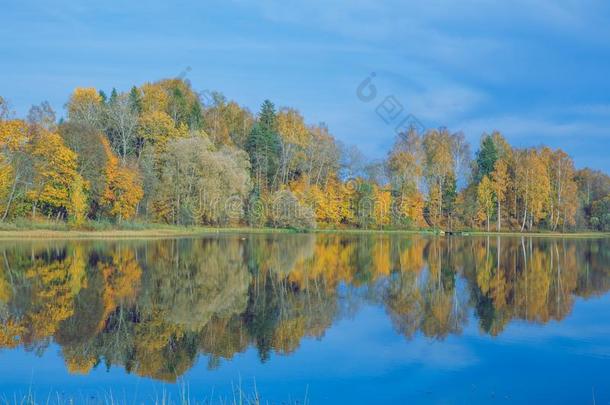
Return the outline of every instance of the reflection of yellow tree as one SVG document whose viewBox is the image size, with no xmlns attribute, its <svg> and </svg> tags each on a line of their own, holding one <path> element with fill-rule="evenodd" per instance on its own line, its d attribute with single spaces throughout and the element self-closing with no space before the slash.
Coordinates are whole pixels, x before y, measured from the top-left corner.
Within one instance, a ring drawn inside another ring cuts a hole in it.
<svg viewBox="0 0 610 405">
<path fill-rule="evenodd" d="M 550 247 L 551 261 L 551 279 L 550 294 L 551 300 L 549 303 L 551 316 L 555 319 L 562 319 L 570 312 L 573 304 L 574 297 L 573 292 L 577 290 L 578 286 L 578 272 L 574 270 L 578 269 L 577 255 L 579 254 L 573 244 L 566 247 L 564 242 L 560 250 L 558 242 L 554 242 Z"/>
<path fill-rule="evenodd" d="M 446 241 L 435 238 L 430 243 L 427 250 L 427 258 L 429 275 L 424 291 L 424 318 L 422 326 L 422 330 L 425 335 L 443 338 L 452 332 L 459 332 L 465 317 L 465 309 L 456 291 L 455 280 L 457 271 L 456 264 L 452 258 L 451 251 L 446 250 Z"/>
<path fill-rule="evenodd" d="M 475 265 L 476 278 L 478 290 L 481 295 L 478 297 L 479 307 L 479 311 L 483 312 L 483 317 L 481 320 L 481 328 L 493 335 L 499 334 L 510 319 L 512 313 L 512 309 L 509 305 L 508 299 L 511 286 L 507 278 L 506 268 L 501 265 L 502 256 L 501 243 L 501 239 L 499 236 L 496 240 L 495 261 L 494 259 L 490 239 L 486 238 L 484 242 L 478 241 L 473 244 L 473 254 Z M 487 313 L 484 308 L 492 311 Z"/>
<path fill-rule="evenodd" d="M 496 268 L 493 275 L 490 281 L 490 294 L 494 303 L 496 309 L 500 311 L 504 311 L 506 309 L 507 303 L 508 286 L 504 271 L 497 267 Z"/>
<path fill-rule="evenodd" d="M 216 358 L 220 357 L 230 359 L 235 353 L 242 352 L 247 348 L 249 341 L 244 329 L 244 325 L 241 319 L 237 317 L 225 318 L 217 318 L 215 317 L 207 323 L 205 327 L 202 331 L 199 338 L 199 347 L 205 352 Z"/>
<path fill-rule="evenodd" d="M 11 270 L 7 268 L 0 261 L 0 348 L 5 347 L 15 347 L 19 345 L 19 340 L 25 329 L 21 324 L 12 319 L 5 319 L 4 308 L 2 308 L 8 304 L 12 297 L 12 288 L 9 282 L 7 273 Z"/>
<path fill-rule="evenodd" d="M 142 271 L 135 257 L 134 253 L 131 249 L 119 248 L 112 253 L 111 261 L 102 261 L 98 262 L 98 268 L 104 279 L 103 303 L 104 307 L 103 315 L 99 323 L 98 329 L 102 329 L 109 314 L 113 312 L 120 303 L 134 302 L 138 290 Z"/>
<path fill-rule="evenodd" d="M 426 296 L 425 307 L 425 315 L 422 327 L 422 331 L 426 336 L 445 337 L 450 332 L 451 324 L 451 314 L 452 306 L 451 297 L 440 288 L 436 288 Z"/>
<path fill-rule="evenodd" d="M 402 249 L 399 248 L 398 262 L 396 266 L 401 272 L 421 272 L 424 266 L 424 250 L 426 246 L 426 240 L 419 236 L 414 236 L 407 241 L 407 245 Z M 398 246 L 400 245 L 396 244 L 394 245 Z"/>
<path fill-rule="evenodd" d="M 375 276 L 388 276 L 392 270 L 391 257 L 390 241 L 386 238 L 378 238 L 375 243 L 373 250 L 373 264 L 374 272 Z"/>
<path fill-rule="evenodd" d="M 275 330 L 272 339 L 273 343 L 272 344 L 277 351 L 281 353 L 288 354 L 296 350 L 299 346 L 301 338 L 306 335 L 306 319 L 302 316 L 298 316 L 295 318 L 280 320 Z"/>
<path fill-rule="evenodd" d="M 175 381 L 178 376 L 182 374 L 189 368 L 192 363 L 192 356 L 187 356 L 179 342 L 185 337 L 185 331 L 177 325 L 166 322 L 161 313 L 156 310 L 147 321 L 138 323 L 135 327 L 135 341 L 134 354 L 136 359 L 136 363 L 135 371 L 140 375 L 168 381 Z"/>
<path fill-rule="evenodd" d="M 474 253 L 476 272 L 477 285 L 483 294 L 487 294 L 489 292 L 492 275 L 492 258 L 489 251 L 489 241 L 484 247 L 480 244 L 475 246 Z"/>
<path fill-rule="evenodd" d="M 355 248 L 354 244 L 343 243 L 339 237 L 333 236 L 321 237 L 317 239 L 314 247 L 313 253 L 309 259 L 297 263 L 288 276 L 290 281 L 300 286 L 305 286 L 307 282 L 321 278 L 325 281 L 325 284 L 329 290 L 334 290 L 340 282 L 350 282 L 353 276 L 354 269 L 351 263 L 351 258 L 354 254 Z"/>
<path fill-rule="evenodd" d="M 62 353 L 69 373 L 74 374 L 78 374 L 85 375 L 90 372 L 97 362 L 97 357 L 92 355 L 73 350 L 66 350 L 64 349 Z"/>
<path fill-rule="evenodd" d="M 25 333 L 26 329 L 24 325 L 20 322 L 16 321 L 12 319 L 8 319 L 0 324 L 0 348 L 14 348 L 18 346 L 21 342 L 21 336 Z"/>
<path fill-rule="evenodd" d="M 84 263 L 77 253 L 63 260 L 51 261 L 37 260 L 31 268 L 27 270 L 26 275 L 32 284 L 31 310 L 27 314 L 28 341 L 33 341 L 53 335 L 61 322 L 73 314 L 73 303 L 75 295 L 80 289 L 79 284 L 82 285 L 84 271 L 83 269 Z"/>
<path fill-rule="evenodd" d="M 10 270 L 8 269 L 4 269 L 4 265 L 0 264 L 0 304 L 4 304 L 8 303 L 12 296 L 12 289 L 9 283 L 8 277 L 6 273 Z"/>
<path fill-rule="evenodd" d="M 395 328 L 401 333 L 410 338 L 416 333 L 420 326 L 423 315 L 423 300 L 422 293 L 418 286 L 417 282 L 418 278 L 416 273 L 412 271 L 406 271 L 399 274 L 397 279 L 394 279 L 390 285 L 386 302 L 387 308 Z"/>
<path fill-rule="evenodd" d="M 544 322 L 549 320 L 548 308 L 547 304 L 549 297 L 550 281 L 548 256 L 536 248 L 532 248 L 530 244 L 526 252 L 525 268 L 517 284 L 517 288 L 521 300 L 518 304 L 519 313 L 527 320 L 534 320 Z"/>
</svg>

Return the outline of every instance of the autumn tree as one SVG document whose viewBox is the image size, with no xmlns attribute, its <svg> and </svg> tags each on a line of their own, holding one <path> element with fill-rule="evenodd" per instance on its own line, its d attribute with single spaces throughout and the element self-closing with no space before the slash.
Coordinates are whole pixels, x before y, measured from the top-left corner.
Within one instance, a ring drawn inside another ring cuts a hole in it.
<svg viewBox="0 0 610 405">
<path fill-rule="evenodd" d="M 0 220 L 3 221 L 8 217 L 14 202 L 25 190 L 31 174 L 31 159 L 28 153 L 30 136 L 26 123 L 20 120 L 10 120 L 6 121 L 0 120 Z"/>
<path fill-rule="evenodd" d="M 556 230 L 559 225 L 565 226 L 575 224 L 575 218 L 578 207 L 578 200 L 577 185 L 574 179 L 575 173 L 574 166 L 571 158 L 565 152 L 560 149 L 555 151 L 545 148 L 542 152 L 547 160 L 550 185 L 549 210 L 549 225 L 552 230 Z"/>
<path fill-rule="evenodd" d="M 303 118 L 297 110 L 285 108 L 281 110 L 277 115 L 277 126 L 280 137 L 280 153 L 279 180 L 280 184 L 286 184 L 295 179 L 298 174 L 302 171 L 306 162 L 305 157 L 305 149 L 309 142 L 309 132 Z"/>
<path fill-rule="evenodd" d="M 423 147 L 425 155 L 425 167 L 424 172 L 428 188 L 428 204 L 429 218 L 431 218 L 435 226 L 439 225 L 443 217 L 443 196 L 446 195 L 446 187 L 452 185 L 451 182 L 447 182 L 448 177 L 455 176 L 454 167 L 453 135 L 444 127 L 439 130 L 430 130 L 424 135 L 423 142 Z"/>
<path fill-rule="evenodd" d="M 104 145 L 107 141 L 103 132 L 84 124 L 76 122 L 66 122 L 59 125 L 59 133 L 67 147 L 68 147 L 77 154 L 77 171 L 88 185 L 87 191 L 88 199 L 90 205 L 88 210 L 94 219 L 98 216 L 102 195 L 106 187 L 106 169 L 108 158 L 107 150 Z"/>
<path fill-rule="evenodd" d="M 69 218 L 72 223 L 77 226 L 81 226 L 84 222 L 87 216 L 88 210 L 87 192 L 88 184 L 83 179 L 81 175 L 76 175 L 73 182 L 70 186 L 70 203 Z"/>
<path fill-rule="evenodd" d="M 502 214 L 501 207 L 505 200 L 510 180 L 508 171 L 508 167 L 504 159 L 499 159 L 495 162 L 493 171 L 491 173 L 491 187 L 494 193 L 496 202 L 497 230 L 499 233 L 501 229 L 501 222 Z"/>
<path fill-rule="evenodd" d="M 485 219 L 486 225 L 488 233 L 490 229 L 490 221 L 494 205 L 494 192 L 493 183 L 486 174 L 482 179 L 478 186 L 477 192 L 479 207 L 479 217 Z"/>
<path fill-rule="evenodd" d="M 301 202 L 314 210 L 316 222 L 324 226 L 335 227 L 353 223 L 354 217 L 351 205 L 354 192 L 351 185 L 343 183 L 335 177 L 330 178 L 324 187 L 311 184 L 306 175 L 289 184 L 290 189 Z"/>
<path fill-rule="evenodd" d="M 56 213 L 59 218 L 73 211 L 71 194 L 78 191 L 72 186 L 76 183 L 84 184 L 81 177 L 77 171 L 77 154 L 64 145 L 62 138 L 58 134 L 40 130 L 34 137 L 31 154 L 33 159 L 34 175 L 32 187 L 28 192 L 28 197 L 32 203 L 32 214 L 36 217 L 36 210 L 39 206 L 50 214 Z"/>
<path fill-rule="evenodd" d="M 108 215 L 121 221 L 133 218 L 136 213 L 137 206 L 143 195 L 140 179 L 136 170 L 127 166 L 122 165 L 117 157 L 112 150 L 107 139 L 103 138 L 102 142 L 106 156 L 106 165 L 104 174 L 106 181 L 105 187 L 101 197 L 100 203 L 103 209 Z"/>
<path fill-rule="evenodd" d="M 376 225 L 380 228 L 390 225 L 391 221 L 392 200 L 391 193 L 389 189 L 378 186 L 373 186 L 373 200 L 374 198 L 373 212 L 375 225 Z"/>
<path fill-rule="evenodd" d="M 95 88 L 76 88 L 72 94 L 66 106 L 68 113 L 68 117 L 71 121 L 80 122 L 93 127 L 98 128 L 101 123 L 101 116 L 103 105 L 103 99 Z"/>
<path fill-rule="evenodd" d="M 182 79 L 176 78 L 174 79 L 165 79 L 152 83 L 146 83 L 140 87 L 139 91 L 133 91 L 131 96 L 132 102 L 138 100 L 137 105 L 139 111 L 143 114 L 149 113 L 154 111 L 166 113 L 176 125 L 178 127 L 182 125 L 190 129 L 195 130 L 201 129 L 202 123 L 202 112 L 201 103 L 199 97 L 193 90 L 189 82 Z"/>
<path fill-rule="evenodd" d="M 250 111 L 240 106 L 234 101 L 228 101 L 225 96 L 218 92 L 212 92 L 208 94 L 209 98 L 209 104 L 204 105 L 203 114 L 203 124 L 202 128 L 209 137 L 212 142 L 217 145 L 233 145 L 241 148 L 245 147 L 246 141 L 254 123 L 254 119 Z"/>
<path fill-rule="evenodd" d="M 166 112 L 155 110 L 156 111 L 145 112 L 139 117 L 138 130 L 138 135 L 142 140 L 142 144 L 149 144 L 153 146 L 155 153 L 160 154 L 165 150 L 165 147 L 170 140 L 182 137 L 186 137 L 188 133 L 188 128 L 183 124 L 177 126 L 173 120 Z"/>
<path fill-rule="evenodd" d="M 390 179 L 393 191 L 394 212 L 406 218 L 413 223 L 420 226 L 423 225 L 423 207 L 421 203 L 423 197 L 420 191 L 420 185 L 422 181 L 424 166 L 424 154 L 421 137 L 413 128 L 407 132 L 398 135 L 394 144 L 388 155 L 388 167 Z M 399 222 L 400 218 L 394 221 Z"/>
<path fill-rule="evenodd" d="M 521 226 L 521 231 L 525 230 L 526 224 L 531 231 L 534 224 L 545 216 L 549 201 L 550 191 L 550 182 L 545 162 L 538 151 L 534 149 L 520 151 L 517 157 L 516 176 L 515 181 L 517 194 L 520 201 L 522 211 Z"/>
<path fill-rule="evenodd" d="M 315 185 L 324 186 L 327 180 L 338 172 L 340 157 L 339 150 L 334 138 L 329 132 L 328 127 L 324 124 L 314 125 L 309 127 L 309 139 L 305 151 L 305 163 L 304 172 L 308 177 L 310 183 Z"/>
</svg>

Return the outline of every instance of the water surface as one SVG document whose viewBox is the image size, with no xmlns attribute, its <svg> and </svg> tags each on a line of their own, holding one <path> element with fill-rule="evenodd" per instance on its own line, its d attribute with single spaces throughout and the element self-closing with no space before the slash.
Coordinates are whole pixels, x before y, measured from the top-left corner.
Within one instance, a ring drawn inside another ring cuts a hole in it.
<svg viewBox="0 0 610 405">
<path fill-rule="evenodd" d="M 247 393 L 259 392 L 263 399 L 276 403 L 288 400 L 315 403 L 482 403 L 495 402 L 610 403 L 610 239 L 559 239 L 507 237 L 428 237 L 412 235 L 323 235 L 244 234 L 177 239 L 125 241 L 28 241 L 0 243 L 0 391 L 11 400 L 30 391 L 43 400 L 51 391 L 55 398 L 74 398 L 77 402 L 102 403 L 111 396 L 123 402 L 146 401 L 178 393 L 186 387 L 194 399 L 231 398 L 237 386 Z"/>
</svg>

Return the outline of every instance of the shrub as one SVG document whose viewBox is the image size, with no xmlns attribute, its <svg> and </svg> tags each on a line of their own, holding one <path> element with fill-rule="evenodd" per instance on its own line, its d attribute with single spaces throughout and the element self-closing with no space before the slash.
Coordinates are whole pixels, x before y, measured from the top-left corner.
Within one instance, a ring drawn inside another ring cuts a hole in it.
<svg viewBox="0 0 610 405">
<path fill-rule="evenodd" d="M 312 208 L 300 203 L 293 193 L 288 190 L 280 190 L 273 194 L 271 201 L 269 216 L 271 225 L 275 227 L 301 229 L 311 229 L 316 227 L 315 214 Z"/>
</svg>

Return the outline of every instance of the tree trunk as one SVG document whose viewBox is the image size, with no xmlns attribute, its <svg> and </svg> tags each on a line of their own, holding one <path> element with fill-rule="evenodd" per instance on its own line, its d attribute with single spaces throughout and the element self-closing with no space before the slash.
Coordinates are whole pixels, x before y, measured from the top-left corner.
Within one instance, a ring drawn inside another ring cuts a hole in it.
<svg viewBox="0 0 610 405">
<path fill-rule="evenodd" d="M 497 231 L 500 232 L 501 228 L 501 205 L 499 200 L 498 199 L 497 206 L 497 215 L 498 219 L 497 220 Z"/>
<path fill-rule="evenodd" d="M 3 215 L 1 221 L 5 221 L 7 217 L 14 195 L 19 176 L 16 176 L 14 180 L 10 195 L 7 204 Z"/>
</svg>

